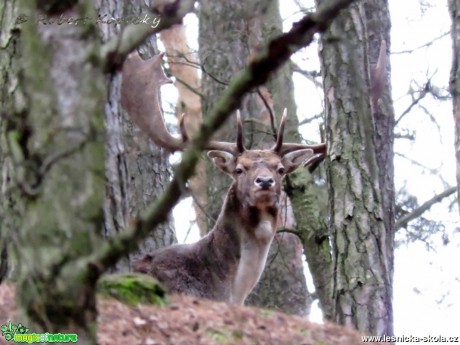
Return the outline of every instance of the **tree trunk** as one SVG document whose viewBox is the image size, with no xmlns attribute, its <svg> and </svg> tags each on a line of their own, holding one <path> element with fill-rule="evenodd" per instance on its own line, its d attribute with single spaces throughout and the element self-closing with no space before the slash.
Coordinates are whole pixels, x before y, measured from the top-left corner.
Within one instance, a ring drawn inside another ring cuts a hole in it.
<svg viewBox="0 0 460 345">
<path fill-rule="evenodd" d="M 297 233 L 300 240 L 291 240 L 291 249 L 295 252 L 299 245 L 302 246 L 313 281 L 323 314 L 326 319 L 330 319 L 332 307 L 332 284 L 331 280 L 332 274 L 332 263 L 331 250 L 327 226 L 325 222 L 327 196 L 323 189 L 317 187 L 314 183 L 312 173 L 305 169 L 299 169 L 286 177 L 285 188 L 287 195 L 290 199 L 295 220 L 295 226 L 292 230 Z M 288 109 L 288 117 L 285 132 L 285 142 L 301 142 L 301 137 L 299 133 L 299 122 L 296 113 L 295 101 L 293 92 L 292 71 L 291 63 L 287 63 L 276 73 L 276 77 L 271 79 L 267 85 L 273 96 L 275 114 L 280 115 L 285 107 Z M 264 21 L 265 35 L 275 36 L 282 33 L 282 23 L 277 3 L 276 7 L 270 6 Z M 298 309 L 297 313 L 301 314 L 310 309 L 311 299 L 308 291 L 304 290 L 307 299 L 296 308 L 305 308 L 303 312 Z M 278 246 L 274 246 L 271 251 L 272 255 L 276 252 Z M 283 294 L 279 289 L 273 292 Z M 295 236 L 291 234 L 283 234 L 283 236 Z M 296 260 L 301 257 L 301 253 L 297 250 L 299 256 Z"/>
<path fill-rule="evenodd" d="M 381 198 L 386 235 L 386 254 L 391 290 L 393 285 L 394 259 L 395 210 L 394 163 L 394 134 L 395 120 L 391 88 L 391 74 L 390 55 L 391 39 L 390 35 L 391 27 L 389 8 L 387 0 L 365 0 L 364 5 L 367 36 L 368 59 L 370 66 L 370 82 L 371 102 L 375 126 L 375 145 L 376 159 L 379 171 L 380 194 Z"/>
<path fill-rule="evenodd" d="M 204 115 L 221 93 L 232 76 L 243 67 L 266 41 L 282 33 L 278 1 L 263 2 L 257 1 L 244 2 L 232 1 L 223 4 L 219 2 L 205 1 L 200 8 L 200 59 L 204 69 L 203 78 L 203 107 Z M 311 303 L 303 271 L 302 254 L 302 246 L 297 236 L 285 233 L 276 237 L 269 253 L 266 267 L 259 283 L 247 299 L 247 304 L 276 308 L 285 312 L 303 315 L 307 314 Z M 241 110 L 245 123 L 245 142 L 248 147 L 263 147 L 272 144 L 277 123 L 285 106 L 290 111 L 286 131 L 286 140 L 299 141 L 298 121 L 295 115 L 295 104 L 291 77 L 292 73 L 289 64 L 281 68 L 267 84 L 267 88 L 263 87 L 245 98 L 241 106 Z M 210 208 L 207 212 L 215 219 L 219 213 L 223 197 L 231 182 L 213 167 L 207 171 L 212 182 L 208 184 L 208 195 Z M 218 134 L 218 140 L 234 140 L 235 127 L 232 123 L 228 128 Z"/>
<path fill-rule="evenodd" d="M 203 117 L 207 116 L 215 102 L 225 89 L 233 76 L 244 67 L 249 53 L 247 49 L 248 45 L 247 35 L 241 35 L 240 31 L 245 28 L 245 3 L 232 0 L 224 3 L 210 0 L 206 0 L 200 3 L 199 20 L 199 57 L 202 68 L 202 107 Z M 224 174 L 217 172 L 215 167 L 207 160 L 207 172 L 208 180 L 213 182 L 207 184 L 208 193 L 208 203 L 204 212 L 208 215 L 208 231 L 212 228 L 220 211 L 224 196 L 231 183 L 230 178 Z M 236 135 L 233 116 L 231 122 L 223 126 L 221 130 L 216 134 L 216 139 L 224 141 L 235 141 Z M 243 118 L 248 114 L 242 112 Z"/>
<path fill-rule="evenodd" d="M 325 220 L 325 212 L 327 208 L 327 196 L 324 192 L 323 188 L 318 187 L 314 182 L 311 172 L 299 170 L 293 173 L 286 178 L 286 192 L 292 201 L 294 214 L 296 221 L 296 225 L 295 230 L 300 238 L 305 255 L 319 301 L 323 316 L 327 320 L 332 320 L 332 315 L 333 304 L 332 297 L 332 282 L 333 270 L 329 232 Z"/>
<path fill-rule="evenodd" d="M 104 168 L 104 133 L 103 106 L 106 92 L 102 71 L 96 57 L 99 51 L 99 38 L 95 22 L 88 22 L 83 25 L 44 25 L 49 18 L 57 19 L 61 13 L 66 18 L 97 17 L 90 2 L 82 2 L 57 9 L 50 4 L 21 1 L 19 11 L 27 20 L 14 28 L 20 37 L 19 47 L 21 67 L 19 85 L 24 94 L 19 107 L 11 108 L 8 117 L 7 138 L 14 170 L 15 185 L 19 190 L 14 201 L 21 213 L 16 232 L 12 239 L 16 257 L 22 262 L 17 291 L 17 300 L 24 315 L 24 323 L 36 332 L 65 333 L 78 333 L 81 343 L 96 343 L 95 325 L 96 311 L 94 288 L 95 280 L 89 278 L 89 270 L 82 269 L 80 258 L 88 254 L 102 241 Z"/>
<path fill-rule="evenodd" d="M 333 273 L 333 291 L 334 309 L 333 314 L 335 321 L 341 324 L 350 325 L 365 333 L 376 335 L 393 334 L 391 260 L 388 256 L 392 251 L 385 224 L 379 166 L 377 161 L 376 144 L 375 121 L 371 107 L 368 54 L 366 43 L 368 39 L 365 24 L 366 18 L 362 1 L 352 5 L 341 13 L 322 37 L 321 59 L 323 67 L 324 84 L 326 104 L 328 153 L 328 174 L 330 213 L 330 229 L 332 236 L 334 268 Z"/>
<path fill-rule="evenodd" d="M 155 200 L 163 191 L 170 177 L 170 166 L 168 160 L 169 154 L 150 141 L 129 119 L 119 102 L 120 96 L 121 74 L 110 76 L 109 82 L 108 101 L 105 107 L 105 112 L 107 128 L 106 161 L 106 192 L 104 205 L 105 219 L 104 228 L 105 236 L 111 237 L 127 227 L 129 220 L 136 216 Z M 132 258 L 177 242 L 174 230 L 174 225 L 172 217 L 168 215 L 168 222 L 158 226 L 146 240 L 140 244 L 138 251 L 131 255 Z M 126 18 L 130 16 L 142 17 L 146 12 L 146 8 L 137 1 L 129 1 L 119 2 L 112 0 L 100 0 L 97 4 L 100 15 L 109 14 L 116 18 Z M 118 26 L 105 24 L 100 21 L 99 26 L 104 35 L 105 41 L 120 33 Z M 154 35 L 140 50 L 145 58 L 158 53 L 156 46 L 156 39 Z M 125 271 L 130 270 L 130 260 L 126 259 L 118 262 L 116 271 Z"/>
<path fill-rule="evenodd" d="M 459 207 L 459 213 L 460 211 L 460 1 L 456 0 L 449 0 L 449 9 L 452 21 L 452 28 L 451 32 L 453 44 L 453 60 L 450 81 L 450 89 L 453 99 L 453 110 L 455 126 L 455 151 L 457 166 L 457 191 Z"/>
<path fill-rule="evenodd" d="M 10 250 L 9 244 L 12 238 L 16 233 L 19 220 L 21 216 L 18 206 L 14 201 L 17 196 L 18 191 L 14 188 L 14 169 L 11 154 L 12 147 L 8 145 L 8 137 L 12 126 L 19 127 L 15 134 L 22 135 L 27 129 L 24 127 L 20 127 L 21 115 L 25 111 L 23 101 L 23 91 L 19 84 L 19 71 L 20 69 L 18 51 L 18 43 L 19 35 L 17 30 L 15 30 L 15 20 L 18 14 L 18 5 L 14 2 L 3 2 L 0 6 L 0 16 L 1 20 L 0 33 L 0 73 L 3 81 L 0 88 L 0 196 L 0 284 L 5 277 L 13 275 L 16 270 L 16 265 L 12 262 L 13 257 L 9 254 Z M 13 117 L 13 114 L 18 114 L 18 117 Z"/>
</svg>

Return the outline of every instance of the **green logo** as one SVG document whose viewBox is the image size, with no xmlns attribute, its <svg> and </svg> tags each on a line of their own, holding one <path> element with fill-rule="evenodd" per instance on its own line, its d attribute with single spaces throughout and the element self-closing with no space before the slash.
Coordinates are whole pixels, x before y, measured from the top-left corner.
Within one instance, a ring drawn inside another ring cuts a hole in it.
<svg viewBox="0 0 460 345">
<path fill-rule="evenodd" d="M 61 343 L 72 342 L 74 343 L 78 341 L 78 337 L 77 334 L 57 333 L 29 333 L 29 328 L 25 327 L 20 323 L 17 325 L 13 324 L 9 320 L 8 324 L 2 325 L 0 329 L 5 340 L 20 343 L 47 343 L 45 342 L 54 343 Z"/>
<path fill-rule="evenodd" d="M 7 325 L 2 325 L 0 328 L 1 332 L 2 330 L 2 334 L 8 342 L 13 340 L 15 335 L 18 334 L 24 334 L 28 332 L 29 332 L 29 328 L 28 328 L 24 326 L 20 323 L 18 325 L 12 324 L 10 320 Z"/>
</svg>

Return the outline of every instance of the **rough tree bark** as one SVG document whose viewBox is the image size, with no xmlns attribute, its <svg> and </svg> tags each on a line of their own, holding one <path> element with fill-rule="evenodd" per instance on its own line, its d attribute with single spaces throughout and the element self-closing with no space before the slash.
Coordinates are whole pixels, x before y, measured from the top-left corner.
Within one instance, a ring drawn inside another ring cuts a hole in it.
<svg viewBox="0 0 460 345">
<path fill-rule="evenodd" d="M 391 292 L 393 286 L 394 256 L 395 212 L 394 160 L 394 135 L 395 119 L 392 96 L 391 81 L 390 49 L 391 45 L 391 23 L 388 0 L 364 0 L 365 23 L 367 34 L 367 50 L 370 74 L 371 107 L 375 124 L 375 147 L 376 159 L 379 170 L 380 193 L 386 234 L 385 239 L 386 256 L 389 273 Z"/>
<path fill-rule="evenodd" d="M 271 1 L 264 3 L 257 1 L 244 2 L 232 1 L 224 3 L 205 1 L 200 9 L 200 57 L 205 73 L 203 73 L 203 92 L 204 96 L 203 109 L 208 109 L 225 87 L 225 83 L 257 53 L 266 41 L 282 33 L 282 28 L 278 1 Z M 259 283 L 245 303 L 278 309 L 290 313 L 304 315 L 308 313 L 311 301 L 309 296 L 303 271 L 302 246 L 297 236 L 287 233 L 276 235 L 269 253 L 266 267 Z M 298 142 L 299 138 L 298 131 L 298 121 L 295 115 L 296 106 L 293 95 L 292 74 L 290 66 L 286 63 L 267 84 L 267 88 L 263 87 L 245 98 L 241 106 L 242 115 L 246 118 L 245 129 L 246 144 L 250 147 L 260 147 L 273 142 L 273 132 L 284 108 L 288 108 L 289 114 L 286 132 L 286 141 Z M 229 185 L 228 178 L 217 175 L 213 166 L 208 172 L 213 179 L 208 185 L 211 209 L 207 212 L 215 216 L 220 210 L 222 196 Z M 234 136 L 234 124 L 225 129 L 229 137 Z M 218 138 L 225 137 L 226 133 L 222 131 Z"/>
<path fill-rule="evenodd" d="M 450 81 L 450 89 L 453 99 L 453 111 L 455 126 L 455 151 L 457 166 L 457 170 L 456 174 L 457 178 L 457 194 L 460 213 L 460 1 L 456 0 L 449 0 L 449 9 L 452 21 L 452 28 L 451 32 L 453 45 L 453 58 Z"/>
<path fill-rule="evenodd" d="M 169 154 L 154 144 L 131 122 L 119 103 L 121 79 L 121 75 L 117 74 L 108 77 L 108 98 L 105 108 L 107 133 L 106 156 L 106 191 L 104 207 L 105 216 L 104 231 L 106 236 L 111 237 L 126 228 L 129 221 L 140 213 L 162 193 L 171 175 L 168 160 Z M 129 1 L 99 0 L 96 5 L 101 16 L 109 15 L 115 18 L 128 18 L 132 16 L 141 18 L 148 13 L 145 5 L 138 1 Z M 140 245 L 139 250 L 130 256 L 134 257 L 177 242 L 174 230 L 174 222 L 170 215 L 168 221 L 160 226 Z M 99 26 L 104 36 L 104 42 L 119 34 L 123 28 L 118 25 L 111 25 L 100 22 Z M 158 52 L 156 45 L 156 37 L 152 36 L 140 49 L 144 57 L 149 57 Z M 116 271 L 125 271 L 130 270 L 130 260 L 126 258 L 117 264 Z"/>
<path fill-rule="evenodd" d="M 294 214 L 296 221 L 295 230 L 301 240 L 303 249 L 313 281 L 324 319 L 332 320 L 332 268 L 333 270 L 332 261 L 329 231 L 325 219 L 325 212 L 327 208 L 327 196 L 324 192 L 323 188 L 317 186 L 314 182 L 313 175 L 308 171 L 297 171 L 286 178 L 286 192 L 292 201 Z"/>
<path fill-rule="evenodd" d="M 333 319 L 339 323 L 352 326 L 365 333 L 376 335 L 393 334 L 392 297 L 392 261 L 391 234 L 387 232 L 384 215 L 384 201 L 380 181 L 381 175 L 377 155 L 376 122 L 371 106 L 371 97 L 369 76 L 370 68 L 368 60 L 366 21 L 364 2 L 356 2 L 340 15 L 322 37 L 321 59 L 323 67 L 324 85 L 326 101 L 328 155 L 328 174 L 330 213 L 330 229 L 332 236 L 334 268 L 333 275 L 333 298 L 334 302 Z M 319 2 L 320 9 L 323 2 Z"/>
<path fill-rule="evenodd" d="M 94 343 L 96 311 L 93 289 L 95 281 L 88 281 L 79 266 L 79 258 L 89 254 L 101 241 L 101 231 L 103 222 L 104 140 L 103 101 L 105 97 L 105 90 L 103 72 L 98 63 L 99 43 L 98 31 L 94 20 L 78 25 L 45 25 L 45 21 L 56 15 L 55 8 L 49 3 L 21 1 L 19 12 L 26 20 L 15 27 L 20 36 L 20 56 L 21 70 L 19 82 L 24 94 L 20 108 L 13 109 L 8 115 L 9 126 L 7 136 L 14 164 L 15 185 L 19 187 L 21 194 L 14 202 L 18 203 L 21 214 L 20 229 L 12 238 L 16 255 L 22 262 L 18 284 L 18 302 L 24 314 L 24 323 L 37 332 L 56 332 L 78 333 L 81 343 Z M 71 7 L 69 3 L 56 11 L 66 17 L 97 17 L 90 2 L 83 1 Z M 43 17 L 40 21 L 35 20 L 39 14 Z"/>
<path fill-rule="evenodd" d="M 15 20 L 18 14 L 18 5 L 14 2 L 4 2 L 0 4 L 0 73 L 2 81 L 0 85 L 0 206 L 0 283 L 7 275 L 11 276 L 16 269 L 15 264 L 13 264 L 8 244 L 11 237 L 15 236 L 16 231 L 20 215 L 18 205 L 14 203 L 15 195 L 18 191 L 13 189 L 14 185 L 13 181 L 14 173 L 11 151 L 12 147 L 8 145 L 9 128 L 14 124 L 22 129 L 16 132 L 19 134 L 27 129 L 24 127 L 20 127 L 20 116 L 14 119 L 12 114 L 24 114 L 23 92 L 19 82 L 19 74 L 20 68 L 18 54 L 18 32 L 15 28 Z"/>
</svg>

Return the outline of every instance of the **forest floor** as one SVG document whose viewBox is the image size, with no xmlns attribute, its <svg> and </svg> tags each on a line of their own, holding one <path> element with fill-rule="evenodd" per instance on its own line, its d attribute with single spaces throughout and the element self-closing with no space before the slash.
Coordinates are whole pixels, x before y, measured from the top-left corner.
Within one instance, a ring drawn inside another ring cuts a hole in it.
<svg viewBox="0 0 460 345">
<path fill-rule="evenodd" d="M 165 306 L 139 305 L 135 307 L 129 306 L 114 299 L 105 297 L 98 298 L 98 345 L 115 345 L 120 344 L 133 345 L 137 344 L 141 345 L 188 345 L 201 344 L 205 345 L 238 344 L 252 344 L 295 345 L 362 344 L 361 335 L 352 330 L 331 324 L 320 325 L 311 323 L 303 318 L 265 309 L 232 305 L 180 295 L 173 295 L 168 297 L 168 302 Z M 23 323 L 17 317 L 16 305 L 14 300 L 15 288 L 13 284 L 0 284 L 0 326 L 10 321 L 14 324 Z M 0 344 L 10 344 L 1 335 Z"/>
</svg>

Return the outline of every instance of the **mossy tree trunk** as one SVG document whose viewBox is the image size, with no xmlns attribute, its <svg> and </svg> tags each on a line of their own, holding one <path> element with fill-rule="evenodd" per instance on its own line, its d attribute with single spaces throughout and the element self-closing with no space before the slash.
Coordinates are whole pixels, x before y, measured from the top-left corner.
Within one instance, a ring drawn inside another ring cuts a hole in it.
<svg viewBox="0 0 460 345">
<path fill-rule="evenodd" d="M 387 232 L 384 215 L 385 200 L 382 196 L 380 166 L 378 162 L 378 149 L 376 137 L 376 121 L 371 106 L 371 102 L 368 52 L 365 9 L 363 2 L 356 2 L 341 14 L 322 37 L 321 57 L 323 69 L 326 105 L 328 153 L 328 176 L 330 211 L 330 229 L 332 237 L 334 266 L 333 275 L 333 299 L 334 303 L 333 318 L 336 322 L 352 326 L 365 333 L 376 335 L 393 334 L 392 297 L 392 239 L 387 237 L 393 235 Z"/>
<path fill-rule="evenodd" d="M 12 147 L 8 143 L 8 138 L 11 125 L 19 128 L 15 133 L 19 134 L 27 129 L 21 126 L 21 115 L 25 110 L 24 97 L 22 89 L 19 84 L 19 59 L 18 44 L 19 34 L 15 27 L 15 19 L 18 15 L 18 5 L 14 2 L 1 2 L 0 7 L 0 73 L 1 77 L 0 92 L 0 211 L 0 283 L 8 276 L 14 275 L 17 270 L 17 266 L 13 261 L 11 253 L 10 239 L 16 234 L 21 213 L 15 200 L 18 191 L 14 189 L 14 172 L 11 151 Z M 17 114 L 16 119 L 12 117 Z"/>
<path fill-rule="evenodd" d="M 459 208 L 460 213 L 460 1 L 456 0 L 449 0 L 449 9 L 452 21 L 452 28 L 451 32 L 453 44 L 453 60 L 450 81 L 450 89 L 453 99 L 453 111 L 455 126 L 455 151 L 457 166 L 457 170 L 456 174 L 457 178 L 457 189 Z"/>
<path fill-rule="evenodd" d="M 332 262 L 332 253 L 330 242 L 330 238 L 325 216 L 327 209 L 327 195 L 324 190 L 324 186 L 319 186 L 315 184 L 313 176 L 309 171 L 297 171 L 286 178 L 286 192 L 292 201 L 293 209 L 296 221 L 296 231 L 301 241 L 303 249 L 314 284 L 316 293 L 324 318 L 328 320 L 332 319 L 332 271 L 333 267 Z"/>
<path fill-rule="evenodd" d="M 18 53 L 15 59 L 20 66 L 20 71 L 16 70 L 18 78 L 17 91 L 14 95 L 7 95 L 11 102 L 6 115 L 5 137 L 14 178 L 14 205 L 20 214 L 10 238 L 15 255 L 21 263 L 19 272 L 17 301 L 23 313 L 23 323 L 35 332 L 64 333 L 77 333 L 81 343 L 95 343 L 95 329 L 96 313 L 94 295 L 95 280 L 91 279 L 91 270 L 83 265 L 80 258 L 88 254 L 102 241 L 101 232 L 104 216 L 102 207 L 104 192 L 104 118 L 103 109 L 106 93 L 104 76 L 99 61 L 99 35 L 94 21 L 88 21 L 79 25 L 60 24 L 47 25 L 43 22 L 60 15 L 77 18 L 97 16 L 90 1 L 83 1 L 73 6 L 69 3 L 57 10 L 47 3 L 24 0 L 15 4 L 24 21 L 10 28 L 21 39 L 10 42 L 17 45 Z M 43 21 L 34 20 L 41 14 Z M 10 13 L 11 19 L 15 19 L 14 13 Z M 10 83 L 16 80 L 11 76 Z"/>
<path fill-rule="evenodd" d="M 106 162 L 106 191 L 104 207 L 105 216 L 104 229 L 104 236 L 112 237 L 127 227 L 129 221 L 135 217 L 154 201 L 163 191 L 171 175 L 167 152 L 157 146 L 131 122 L 118 101 L 120 97 L 121 74 L 113 74 L 108 79 L 108 98 L 105 108 L 105 115 L 107 127 Z M 148 12 L 144 2 L 132 1 L 99 0 L 96 5 L 100 14 L 109 14 L 116 18 L 127 18 L 134 16 L 142 18 Z M 168 221 L 160 226 L 139 246 L 139 250 L 129 257 L 134 257 L 177 242 L 172 217 L 168 215 Z M 118 25 L 111 25 L 100 22 L 99 26 L 104 36 L 105 41 L 119 34 L 122 28 Z M 140 49 L 142 55 L 146 58 L 158 53 L 156 45 L 156 37 L 152 36 Z M 117 271 L 130 271 L 130 259 L 126 258 L 117 264 Z"/>
</svg>

